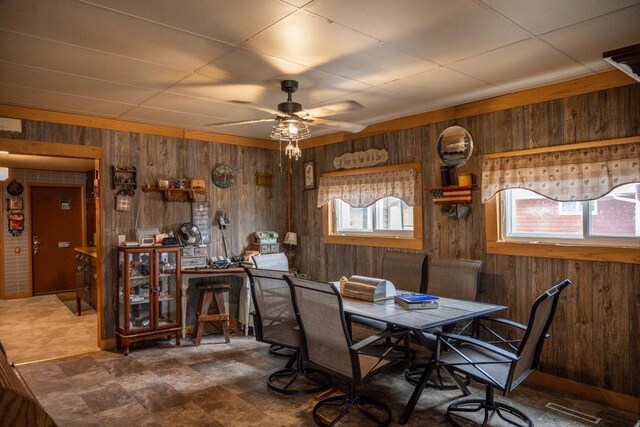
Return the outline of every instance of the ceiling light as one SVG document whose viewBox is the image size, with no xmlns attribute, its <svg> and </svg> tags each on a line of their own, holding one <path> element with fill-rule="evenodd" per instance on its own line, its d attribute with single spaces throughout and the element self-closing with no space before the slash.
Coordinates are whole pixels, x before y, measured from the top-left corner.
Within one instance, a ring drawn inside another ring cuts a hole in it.
<svg viewBox="0 0 640 427">
<path fill-rule="evenodd" d="M 271 133 L 270 138 L 287 143 L 285 150 L 285 154 L 290 158 L 295 158 L 296 161 L 301 157 L 302 153 L 298 142 L 311 136 L 308 125 L 298 117 L 292 116 L 286 117 L 279 117 L 273 127 Z"/>
</svg>

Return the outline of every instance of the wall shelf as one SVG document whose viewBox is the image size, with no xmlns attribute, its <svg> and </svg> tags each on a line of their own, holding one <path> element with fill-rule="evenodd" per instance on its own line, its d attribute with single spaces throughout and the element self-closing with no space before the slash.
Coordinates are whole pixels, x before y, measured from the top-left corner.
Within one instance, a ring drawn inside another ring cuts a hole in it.
<svg viewBox="0 0 640 427">
<path fill-rule="evenodd" d="M 164 201 L 169 202 L 192 202 L 196 201 L 196 194 L 202 194 L 206 195 L 207 192 L 206 189 L 193 189 L 189 188 L 185 189 L 177 188 L 160 188 L 156 186 L 151 187 L 143 187 L 142 189 L 144 193 L 151 192 L 158 192 L 162 193 Z"/>
<path fill-rule="evenodd" d="M 447 203 L 452 204 L 470 204 L 472 200 L 472 190 L 475 185 L 471 185 L 467 186 L 458 186 L 436 187 L 426 189 L 432 194 L 433 202 L 435 204 L 443 204 Z"/>
</svg>

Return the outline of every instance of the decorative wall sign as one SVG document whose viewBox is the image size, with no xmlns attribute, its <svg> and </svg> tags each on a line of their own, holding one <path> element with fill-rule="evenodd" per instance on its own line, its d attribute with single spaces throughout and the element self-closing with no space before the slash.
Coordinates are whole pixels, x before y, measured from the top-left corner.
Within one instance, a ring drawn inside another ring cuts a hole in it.
<svg viewBox="0 0 640 427">
<path fill-rule="evenodd" d="M 315 168 L 315 161 L 308 161 L 304 163 L 304 190 L 313 189 L 316 187 Z"/>
<path fill-rule="evenodd" d="M 348 169 L 370 167 L 382 163 L 387 162 L 389 157 L 386 149 L 369 149 L 369 150 L 352 153 L 346 153 L 341 156 L 334 158 L 333 164 L 336 169 Z"/>
<path fill-rule="evenodd" d="M 20 236 L 24 228 L 23 200 L 23 198 L 18 196 L 13 196 L 6 199 L 7 204 L 8 218 L 8 229 L 11 234 L 15 237 Z M 19 191 L 22 193 L 22 190 Z"/>
<path fill-rule="evenodd" d="M 211 220 L 209 202 L 203 201 L 201 202 L 196 202 L 192 203 L 191 207 L 192 215 L 192 223 L 196 225 L 200 229 L 201 235 L 201 243 L 205 244 L 210 243 L 211 239 Z"/>
<path fill-rule="evenodd" d="M 223 189 L 231 187 L 233 184 L 234 172 L 230 165 L 222 164 L 216 167 L 212 173 L 212 177 L 214 184 L 218 187 Z"/>
<path fill-rule="evenodd" d="M 439 135 L 436 146 L 438 155 L 442 164 L 449 167 L 458 167 L 464 165 L 471 157 L 473 150 L 473 141 L 471 135 L 465 128 L 458 126 L 450 126 Z"/>
</svg>

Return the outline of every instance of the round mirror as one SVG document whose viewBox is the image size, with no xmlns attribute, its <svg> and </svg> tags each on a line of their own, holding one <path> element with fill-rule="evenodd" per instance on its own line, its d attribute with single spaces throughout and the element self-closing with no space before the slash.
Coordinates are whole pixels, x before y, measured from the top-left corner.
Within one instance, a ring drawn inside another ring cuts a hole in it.
<svg viewBox="0 0 640 427">
<path fill-rule="evenodd" d="M 454 167 L 458 167 L 465 164 L 471 157 L 473 150 L 473 141 L 471 135 L 465 128 L 458 126 L 450 126 L 443 131 L 439 136 L 437 142 L 437 152 L 441 161 L 445 166 Z"/>
</svg>

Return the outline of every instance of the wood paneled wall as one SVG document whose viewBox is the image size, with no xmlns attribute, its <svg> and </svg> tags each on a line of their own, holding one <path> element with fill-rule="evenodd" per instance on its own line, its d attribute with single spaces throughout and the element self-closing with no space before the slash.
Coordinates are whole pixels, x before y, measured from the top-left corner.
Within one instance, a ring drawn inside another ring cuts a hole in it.
<svg viewBox="0 0 640 427">
<path fill-rule="evenodd" d="M 116 266 L 115 247 L 117 235 L 125 234 L 130 241 L 135 238 L 135 223 L 137 210 L 140 205 L 138 227 L 158 227 L 162 230 L 175 230 L 182 223 L 191 221 L 191 204 L 183 202 L 163 202 L 160 193 L 143 193 L 140 187 L 146 183 L 157 183 L 158 179 L 204 178 L 207 186 L 207 196 L 214 221 L 216 209 L 228 212 L 232 223 L 225 231 L 228 249 L 234 254 L 240 254 L 253 240 L 253 233 L 257 230 L 275 230 L 283 237 L 286 230 L 286 164 L 283 158 L 283 169 L 279 170 L 279 151 L 161 136 L 33 121 L 23 121 L 23 133 L 0 134 L 2 137 L 103 147 L 102 177 L 101 181 L 103 241 L 103 320 L 105 338 L 115 338 L 115 300 Z M 122 166 L 135 166 L 138 171 L 138 187 L 133 202 L 133 210 L 126 212 L 115 210 L 115 191 L 111 189 L 110 169 L 111 165 Z M 229 189 L 220 189 L 214 186 L 211 177 L 212 170 L 219 162 L 231 165 L 235 172 L 234 185 Z M 224 255 L 222 235 L 216 226 L 212 226 L 212 241 L 209 246 L 211 255 Z M 259 187 L 255 185 L 255 176 L 257 172 L 274 174 L 273 187 Z"/>
<path fill-rule="evenodd" d="M 541 370 L 551 374 L 634 396 L 640 395 L 640 357 L 640 265 L 507 256 L 487 255 L 485 251 L 484 210 L 477 190 L 472 205 L 472 213 L 465 221 L 451 220 L 432 203 L 429 195 L 423 191 L 425 253 L 431 256 L 480 259 L 485 261 L 481 277 L 480 300 L 509 306 L 507 317 L 526 324 L 532 301 L 551 285 L 569 277 L 574 283 L 563 296 L 551 332 L 552 337 L 546 344 L 543 352 Z M 459 170 L 472 173 L 476 180 L 480 178 L 482 154 L 640 135 L 640 84 L 627 86 L 445 122 L 304 150 L 303 161 L 315 160 L 318 175 L 333 170 L 333 158 L 348 152 L 386 148 L 389 152 L 389 164 L 422 162 L 424 188 L 440 185 L 439 164 L 436 154 L 435 142 L 440 132 L 450 125 L 457 124 L 469 130 L 475 142 L 473 158 Z M 294 164 L 293 230 L 300 236 L 295 265 L 318 280 L 336 280 L 341 276 L 355 274 L 380 276 L 384 248 L 322 244 L 322 210 L 316 207 L 317 190 L 303 191 L 302 161 Z"/>
</svg>

